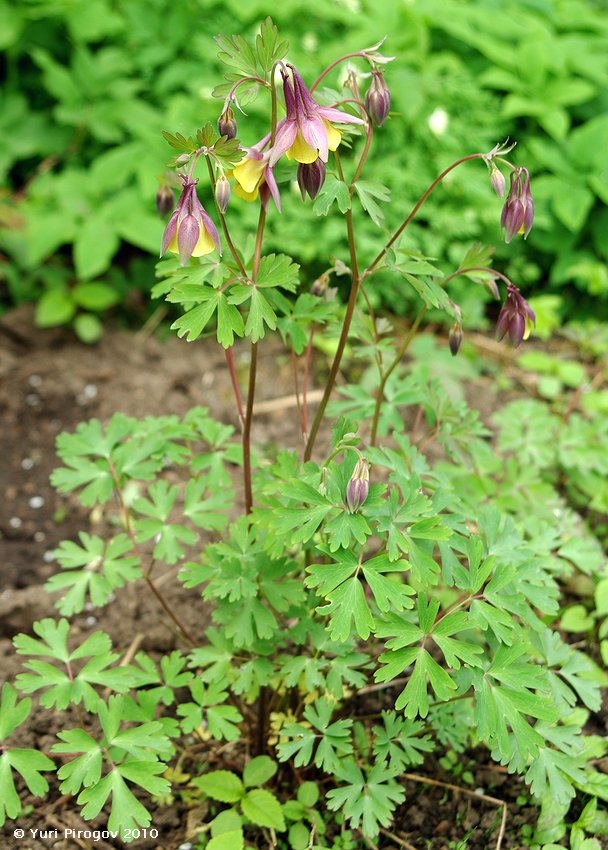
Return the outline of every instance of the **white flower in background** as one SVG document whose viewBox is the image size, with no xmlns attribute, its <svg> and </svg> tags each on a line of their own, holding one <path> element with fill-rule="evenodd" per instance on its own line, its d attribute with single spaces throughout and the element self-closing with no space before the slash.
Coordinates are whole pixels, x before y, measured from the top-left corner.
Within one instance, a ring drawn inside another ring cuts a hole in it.
<svg viewBox="0 0 608 850">
<path fill-rule="evenodd" d="M 433 111 L 427 120 L 428 127 L 435 136 L 442 136 L 445 132 L 449 123 L 449 115 L 444 109 L 439 107 Z"/>
</svg>

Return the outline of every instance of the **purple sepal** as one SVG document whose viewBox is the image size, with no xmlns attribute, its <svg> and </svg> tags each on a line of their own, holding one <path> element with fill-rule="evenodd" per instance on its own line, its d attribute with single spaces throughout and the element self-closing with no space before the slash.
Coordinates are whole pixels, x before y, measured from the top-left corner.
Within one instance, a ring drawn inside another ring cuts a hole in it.
<svg viewBox="0 0 608 850">
<path fill-rule="evenodd" d="M 164 230 L 160 254 L 161 258 L 165 254 L 174 238 L 177 230 L 178 221 L 180 213 L 177 208 L 172 214 Z"/>
<path fill-rule="evenodd" d="M 186 264 L 190 258 L 198 242 L 200 235 L 200 221 L 196 216 L 190 213 L 183 218 L 180 224 L 178 234 L 178 243 L 180 263 L 182 266 Z"/>
</svg>

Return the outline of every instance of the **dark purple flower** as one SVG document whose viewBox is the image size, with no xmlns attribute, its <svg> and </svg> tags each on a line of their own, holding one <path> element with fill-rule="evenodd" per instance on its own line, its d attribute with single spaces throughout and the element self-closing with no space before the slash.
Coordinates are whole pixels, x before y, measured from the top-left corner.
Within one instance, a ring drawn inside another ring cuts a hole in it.
<svg viewBox="0 0 608 850">
<path fill-rule="evenodd" d="M 220 135 L 231 139 L 235 138 L 237 134 L 237 125 L 233 111 L 230 107 L 226 107 L 218 120 L 218 131 Z"/>
<path fill-rule="evenodd" d="M 507 245 L 516 234 L 521 234 L 526 238 L 532 226 L 534 215 L 534 205 L 530 190 L 530 180 L 528 171 L 524 168 L 519 168 L 511 172 L 510 179 L 510 189 L 502 211 L 500 225 L 505 231 L 505 240 Z"/>
<path fill-rule="evenodd" d="M 173 208 L 175 201 L 174 193 L 171 187 L 165 184 L 160 184 L 157 190 L 156 197 L 156 206 L 158 214 L 161 218 L 165 218 L 170 213 Z"/>
<path fill-rule="evenodd" d="M 369 467 L 366 460 L 362 457 L 359 457 L 347 486 L 346 495 L 346 501 L 350 513 L 356 512 L 366 500 L 369 492 Z"/>
<path fill-rule="evenodd" d="M 391 101 L 391 95 L 380 68 L 374 68 L 372 71 L 372 80 L 365 97 L 365 106 L 367 111 L 375 125 L 379 127 L 384 123 L 390 111 Z"/>
<path fill-rule="evenodd" d="M 326 165 L 319 157 L 314 163 L 299 163 L 297 171 L 297 180 L 302 197 L 304 201 L 307 193 L 312 200 L 316 198 L 325 180 L 326 172 Z"/>
<path fill-rule="evenodd" d="M 204 209 L 196 194 L 196 181 L 185 175 L 180 175 L 183 182 L 183 188 L 175 209 L 170 218 L 164 231 L 161 249 L 161 257 L 168 251 L 180 254 L 180 264 L 184 265 L 192 256 L 202 256 L 216 250 L 221 256 L 221 247 L 217 230 L 214 224 Z"/>
<path fill-rule="evenodd" d="M 502 340 L 507 334 L 513 346 L 518 347 L 523 340 L 527 339 L 532 328 L 536 323 L 536 315 L 526 300 L 521 296 L 520 291 L 514 284 L 508 283 L 508 289 L 507 298 L 501 309 L 497 323 L 497 339 Z"/>
<path fill-rule="evenodd" d="M 450 351 L 452 356 L 456 356 L 458 353 L 463 340 L 463 332 L 462 325 L 457 322 L 451 328 L 449 332 L 449 337 L 448 339 Z"/>
</svg>

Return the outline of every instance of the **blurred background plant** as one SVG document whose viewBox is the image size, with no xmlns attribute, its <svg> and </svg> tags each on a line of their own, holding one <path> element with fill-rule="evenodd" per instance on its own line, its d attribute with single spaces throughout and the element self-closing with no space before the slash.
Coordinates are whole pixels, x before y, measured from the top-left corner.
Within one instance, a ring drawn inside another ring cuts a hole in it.
<svg viewBox="0 0 608 850">
<path fill-rule="evenodd" d="M 286 0 L 271 12 L 291 46 L 290 58 L 308 76 L 339 53 L 369 45 L 388 34 L 385 50 L 397 59 L 387 69 L 394 115 L 373 141 L 376 178 L 391 188 L 393 201 L 379 227 L 391 229 L 445 164 L 465 153 L 489 150 L 498 140 L 518 139 L 514 162 L 526 164 L 532 174 L 537 216 L 527 244 L 500 245 L 498 224 L 501 202 L 488 203 L 488 178 L 479 168 L 460 168 L 428 202 L 403 245 L 440 261 L 459 262 L 473 238 L 497 244 L 497 260 L 512 279 L 526 287 L 539 317 L 538 333 L 547 335 L 565 320 L 608 316 L 608 84 L 607 21 L 601 0 L 426 0 L 373 2 L 369 0 Z M 116 0 L 25 0 L 18 4 L 0 1 L 0 45 L 5 81 L 1 96 L 0 205 L 0 252 L 1 308 L 36 300 L 36 323 L 43 326 L 71 323 L 82 340 L 93 342 L 102 334 L 102 319 L 111 308 L 123 321 L 143 321 L 163 224 L 156 215 L 154 174 L 162 179 L 168 151 L 160 131 L 169 126 L 184 131 L 218 117 L 222 108 L 209 83 L 219 70 L 209 37 L 220 31 L 252 35 L 269 6 L 261 0 L 183 0 Z M 305 278 L 316 279 L 328 252 L 347 259 L 340 221 L 303 217 L 296 184 L 285 197 L 280 233 L 273 215 L 268 230 L 276 248 L 303 258 Z M 370 294 L 375 307 L 408 316 L 413 297 L 379 274 Z M 466 324 L 482 324 L 486 307 L 477 285 L 461 280 L 458 293 Z M 361 223 L 361 251 L 371 257 L 382 240 L 370 220 Z M 243 102 L 254 143 L 262 132 L 262 106 Z M 255 210 L 240 204 L 241 227 L 252 228 Z"/>
</svg>

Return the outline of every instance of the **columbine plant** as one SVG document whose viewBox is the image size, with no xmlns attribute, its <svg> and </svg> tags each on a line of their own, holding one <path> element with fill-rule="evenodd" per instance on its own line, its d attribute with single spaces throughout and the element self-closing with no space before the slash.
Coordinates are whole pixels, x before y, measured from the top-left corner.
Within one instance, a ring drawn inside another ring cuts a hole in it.
<svg viewBox="0 0 608 850">
<path fill-rule="evenodd" d="M 210 122 L 191 137 L 167 133 L 182 190 L 162 237 L 162 255 L 156 292 L 184 309 L 172 327 L 190 342 L 213 330 L 227 357 L 240 433 L 213 420 L 205 409 L 140 422 L 117 414 L 106 426 L 94 420 L 59 438 L 60 467 L 52 480 L 61 493 L 75 492 L 85 507 L 102 506 L 122 526 L 106 539 L 88 534 L 62 544 L 56 554 L 61 569 L 48 581 L 63 619 L 35 624 L 36 638 L 20 635 L 14 645 L 28 660 L 15 685 L 24 694 L 40 693 L 40 705 L 68 712 L 69 725 L 52 748 L 61 793 L 73 796 L 85 819 L 109 812 L 108 826 L 128 840 L 150 825 L 150 810 L 132 788 L 138 785 L 161 800 L 208 798 L 206 821 L 198 826 L 199 848 L 239 850 L 260 829 L 273 847 L 343 848 L 345 824 L 370 839 L 388 830 L 405 793 L 403 780 L 434 749 L 485 745 L 493 759 L 523 776 L 536 797 L 566 809 L 577 787 L 592 795 L 606 792 L 605 782 L 587 764 L 589 753 L 604 752 L 596 740 L 579 735 L 587 711 L 598 709 L 600 675 L 588 657 L 567 645 L 552 624 L 559 610 L 557 576 L 570 567 L 550 532 L 531 537 L 498 493 L 487 502 L 475 476 L 498 478 L 486 431 L 473 414 L 453 406 L 424 370 L 404 366 L 404 356 L 428 309 L 441 309 L 450 316 L 449 350 L 457 355 L 463 339 L 461 310 L 448 293 L 455 279 L 465 275 L 498 296 L 502 284 L 508 289 L 497 330 L 518 346 L 536 319 L 517 286 L 490 265 L 491 250 L 473 245 L 457 269 L 445 273 L 401 243 L 401 237 L 428 197 L 452 170 L 479 160 L 489 167 L 491 184 L 502 197 L 509 169 L 510 187 L 501 221 L 507 240 L 532 228 L 533 209 L 528 172 L 506 159 L 514 146 L 498 145 L 488 153 L 468 153 L 441 172 L 371 259 L 361 256 L 355 222 L 365 213 L 379 226 L 388 189 L 360 179 L 373 146 L 374 129 L 390 119 L 390 95 L 379 44 L 338 58 L 311 82 L 285 59 L 287 47 L 268 18 L 253 49 L 240 37 L 218 39 L 229 80 L 215 90 L 224 100 L 216 132 Z M 78 644 L 67 622 L 88 604 L 100 607 L 131 581 L 146 586 L 178 633 L 178 648 L 160 659 L 141 652 L 122 660 L 102 631 Z M 316 281 L 300 280 L 299 266 L 285 254 L 264 253 L 266 217 L 281 215 L 280 162 L 319 215 L 342 214 L 349 256 L 334 260 Z M 278 331 L 292 351 L 303 450 L 274 452 L 253 466 L 251 432 L 257 379 L 257 349 L 268 331 Z M 366 289 L 378 273 L 397 275 L 420 295 L 420 308 L 403 339 L 389 340 L 389 324 L 372 313 Z M 349 415 L 322 429 L 348 340 L 361 343 L 378 372 L 373 393 L 346 386 L 338 408 Z M 10 768 L 21 774 L 33 795 L 45 793 L 50 757 L 5 747 L 0 795 L 9 818 L 20 814 Z M 190 606 L 208 607 L 213 625 L 188 626 L 155 582 L 162 565 L 180 565 L 179 579 L 192 593 Z M 307 398 L 315 336 L 320 328 L 338 338 L 322 398 L 310 423 Z M 449 460 L 433 469 L 404 430 L 403 409 L 414 404 L 428 421 L 429 435 L 444 444 Z M 344 98 L 321 91 L 321 82 L 346 60 L 372 72 L 365 96 L 351 67 Z M 27 717 L 31 703 L 7 684 L 0 712 L 0 740 Z M 267 99 L 267 132 L 251 145 L 247 117 L 235 119 L 240 107 L 260 91 Z M 258 206 L 256 240 L 249 244 L 230 213 L 245 200 Z M 251 353 L 246 394 L 239 384 L 232 353 L 236 338 L 245 337 Z M 349 296 L 343 307 L 329 283 L 338 274 L 349 278 Z M 166 212 L 170 189 L 163 188 L 156 203 Z M 230 751 L 230 770 L 221 769 L 221 753 Z M 495 826 L 498 845 L 504 832 L 504 819 Z M 346 133 L 353 152 L 341 157 Z M 234 490 L 244 493 L 240 517 Z"/>
</svg>

